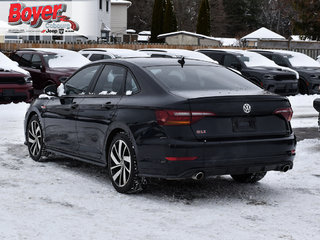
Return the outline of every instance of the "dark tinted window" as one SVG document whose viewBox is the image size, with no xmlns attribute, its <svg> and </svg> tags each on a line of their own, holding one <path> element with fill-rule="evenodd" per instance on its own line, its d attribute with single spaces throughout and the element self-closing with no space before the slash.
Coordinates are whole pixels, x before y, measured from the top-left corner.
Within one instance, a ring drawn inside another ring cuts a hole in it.
<svg viewBox="0 0 320 240">
<path fill-rule="evenodd" d="M 104 59 L 111 59 L 111 56 L 107 55 L 104 55 Z"/>
<path fill-rule="evenodd" d="M 40 69 L 40 68 L 42 64 L 42 62 L 40 56 L 36 54 L 34 54 L 31 61 L 31 67 L 35 68 Z"/>
<path fill-rule="evenodd" d="M 281 66 L 283 66 L 287 67 L 288 65 L 283 57 L 278 55 L 273 55 L 272 60 L 277 64 Z"/>
<path fill-rule="evenodd" d="M 250 90 L 259 89 L 258 87 L 239 75 L 230 70 L 217 66 L 184 66 L 183 68 L 175 66 L 160 66 L 156 67 L 148 67 L 147 69 L 154 75 L 156 79 L 164 85 L 171 91 L 200 91 L 223 90 Z"/>
<path fill-rule="evenodd" d="M 214 60 L 219 62 L 220 64 L 222 61 L 222 59 L 224 55 L 225 54 L 213 52 L 211 51 L 212 52 L 208 51 L 199 51 L 202 53 L 206 55 Z"/>
<path fill-rule="evenodd" d="M 224 60 L 224 61 L 223 65 L 227 67 L 233 67 L 237 65 L 241 65 L 240 64 L 239 60 L 234 56 L 232 55 L 225 55 Z"/>
<path fill-rule="evenodd" d="M 125 76 L 126 74 L 126 69 L 122 67 L 110 65 L 106 65 L 101 74 L 99 77 L 97 84 L 94 90 L 95 95 L 96 94 L 103 95 L 117 95 L 121 94 L 123 88 Z"/>
<path fill-rule="evenodd" d="M 89 59 L 89 60 L 94 61 L 102 60 L 104 57 L 104 55 L 102 54 L 92 54 Z"/>
<path fill-rule="evenodd" d="M 126 79 L 126 84 L 125 95 L 129 96 L 130 95 L 136 94 L 139 90 L 137 85 L 132 74 L 128 71 Z"/>
<path fill-rule="evenodd" d="M 65 86 L 65 90 L 67 95 L 72 94 L 86 94 L 91 82 L 100 66 L 101 65 L 95 65 L 86 68 L 80 71 L 73 76 L 66 82 Z"/>
<path fill-rule="evenodd" d="M 158 58 L 171 58 L 173 57 L 163 54 L 151 54 L 151 57 Z"/>
<path fill-rule="evenodd" d="M 32 54 L 23 54 L 20 59 L 19 64 L 24 67 L 31 67 L 31 60 Z"/>
<path fill-rule="evenodd" d="M 82 52 L 82 54 L 84 57 L 88 57 L 89 54 L 83 54 Z"/>
<path fill-rule="evenodd" d="M 18 64 L 21 56 L 21 54 L 15 53 L 14 53 L 11 55 L 11 59 L 14 61 L 18 62 Z"/>
</svg>

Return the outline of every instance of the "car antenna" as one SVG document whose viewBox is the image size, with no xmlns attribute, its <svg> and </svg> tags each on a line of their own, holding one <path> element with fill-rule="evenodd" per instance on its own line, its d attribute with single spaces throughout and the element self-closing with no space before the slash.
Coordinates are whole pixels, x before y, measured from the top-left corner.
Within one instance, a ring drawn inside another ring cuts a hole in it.
<svg viewBox="0 0 320 240">
<path fill-rule="evenodd" d="M 185 63 L 185 59 L 183 56 L 182 59 L 178 60 L 178 62 L 181 66 L 183 68 Z"/>
</svg>

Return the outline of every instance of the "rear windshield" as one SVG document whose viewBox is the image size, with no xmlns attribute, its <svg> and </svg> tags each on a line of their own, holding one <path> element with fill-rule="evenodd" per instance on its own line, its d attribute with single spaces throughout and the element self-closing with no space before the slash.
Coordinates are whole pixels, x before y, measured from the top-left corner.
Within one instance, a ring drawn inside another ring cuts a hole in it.
<svg viewBox="0 0 320 240">
<path fill-rule="evenodd" d="M 181 66 L 154 66 L 152 67 L 147 67 L 148 71 L 152 73 L 158 81 L 162 83 L 165 87 L 171 91 L 200 91 L 223 90 L 241 91 L 244 90 L 256 90 L 260 89 L 260 88 L 234 72 L 225 68 L 217 66 L 184 66 L 182 69 Z"/>
</svg>

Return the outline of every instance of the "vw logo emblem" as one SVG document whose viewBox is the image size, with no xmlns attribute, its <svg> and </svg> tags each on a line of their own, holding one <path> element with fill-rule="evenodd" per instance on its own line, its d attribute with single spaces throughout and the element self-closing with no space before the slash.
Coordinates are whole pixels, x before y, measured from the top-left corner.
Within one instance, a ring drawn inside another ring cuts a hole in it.
<svg viewBox="0 0 320 240">
<path fill-rule="evenodd" d="M 251 112 L 251 105 L 247 103 L 243 105 L 243 111 L 248 114 Z"/>
</svg>

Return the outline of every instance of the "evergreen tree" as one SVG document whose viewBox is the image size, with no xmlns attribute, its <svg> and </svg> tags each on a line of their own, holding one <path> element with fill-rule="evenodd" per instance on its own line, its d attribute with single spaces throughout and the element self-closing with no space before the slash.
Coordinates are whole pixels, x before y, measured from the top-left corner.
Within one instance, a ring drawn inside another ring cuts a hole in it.
<svg viewBox="0 0 320 240">
<path fill-rule="evenodd" d="M 198 17 L 197 28 L 196 32 L 199 34 L 201 34 L 209 36 L 210 34 L 211 27 L 210 24 L 210 10 L 209 1 L 207 0 L 202 0 L 200 5 Z"/>
<path fill-rule="evenodd" d="M 174 32 L 177 31 L 177 23 L 176 16 L 174 10 L 173 4 L 172 4 L 171 0 L 167 0 L 166 3 L 164 18 L 163 34 L 164 33 Z"/>
<path fill-rule="evenodd" d="M 224 4 L 226 15 L 227 13 L 228 25 L 227 23 L 228 35 L 231 37 L 240 37 L 263 26 L 264 24 L 259 22 L 259 17 L 262 11 L 261 7 L 264 0 L 224 0 Z"/>
<path fill-rule="evenodd" d="M 294 26 L 293 30 L 294 34 L 298 34 L 310 38 L 314 40 L 320 40 L 320 19 L 319 15 L 320 11 L 320 2 L 318 1 L 293 0 L 292 0 L 293 6 L 297 13 L 295 19 L 293 19 L 293 26 Z"/>
<path fill-rule="evenodd" d="M 163 42 L 163 41 L 158 39 L 157 36 L 163 33 L 163 24 L 164 18 L 165 4 L 165 0 L 155 0 L 153 10 L 152 18 L 151 33 L 151 37 L 150 42 L 154 43 Z"/>
</svg>

